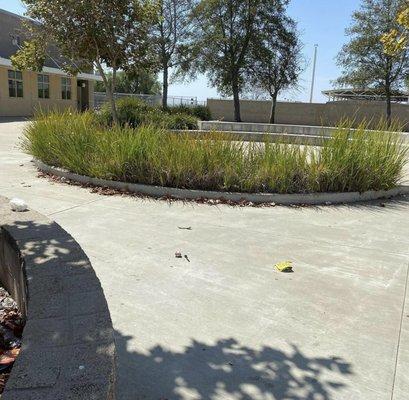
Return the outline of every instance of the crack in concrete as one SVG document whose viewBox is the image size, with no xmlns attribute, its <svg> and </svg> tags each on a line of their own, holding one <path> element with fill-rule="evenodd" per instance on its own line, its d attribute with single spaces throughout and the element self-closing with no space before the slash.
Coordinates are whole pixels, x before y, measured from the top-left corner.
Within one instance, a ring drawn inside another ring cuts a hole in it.
<svg viewBox="0 0 409 400">
<path fill-rule="evenodd" d="M 400 349 L 402 334 L 403 323 L 405 315 L 406 298 L 408 293 L 409 277 L 409 264 L 408 267 L 406 277 L 406 281 L 403 299 L 403 300 L 400 325 L 399 330 L 397 346 L 395 363 L 395 367 L 394 371 L 392 388 L 391 395 L 391 400 L 394 400 L 395 390 L 398 366 Z"/>
</svg>

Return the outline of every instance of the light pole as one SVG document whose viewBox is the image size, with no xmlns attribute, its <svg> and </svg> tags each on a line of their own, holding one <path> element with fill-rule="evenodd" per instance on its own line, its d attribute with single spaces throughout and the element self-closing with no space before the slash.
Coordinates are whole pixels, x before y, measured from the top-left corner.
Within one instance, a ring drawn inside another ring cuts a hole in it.
<svg viewBox="0 0 409 400">
<path fill-rule="evenodd" d="M 311 88 L 310 99 L 310 103 L 314 102 L 313 101 L 314 88 L 315 82 L 316 66 L 317 58 L 318 44 L 315 44 L 314 47 L 315 47 L 314 54 L 313 68 L 312 77 Z"/>
</svg>

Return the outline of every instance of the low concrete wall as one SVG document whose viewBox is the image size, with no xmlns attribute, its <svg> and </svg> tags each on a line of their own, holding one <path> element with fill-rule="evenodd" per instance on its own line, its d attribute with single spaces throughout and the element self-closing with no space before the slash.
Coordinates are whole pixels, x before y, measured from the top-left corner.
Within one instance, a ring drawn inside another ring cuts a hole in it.
<svg viewBox="0 0 409 400">
<path fill-rule="evenodd" d="M 319 136 L 331 137 L 334 132 L 335 132 L 336 128 L 315 126 L 293 125 L 258 123 L 244 123 L 216 121 L 199 121 L 199 129 L 205 131 L 241 132 L 270 133 L 280 134 L 299 135 L 314 136 L 321 137 Z"/>
<path fill-rule="evenodd" d="M 338 101 L 325 103 L 301 103 L 277 102 L 276 124 L 323 126 L 336 126 L 342 119 L 347 118 L 355 121 L 355 126 L 364 120 L 370 122 L 370 126 L 376 126 L 382 118 L 386 117 L 386 107 L 384 102 Z M 268 123 L 271 106 L 271 101 L 262 101 L 242 100 L 241 104 L 242 122 Z M 212 114 L 213 119 L 225 121 L 234 121 L 234 111 L 233 102 L 230 100 L 208 99 L 207 104 Z M 405 104 L 392 104 L 392 117 L 397 119 L 406 127 L 409 123 L 409 105 Z"/>
<path fill-rule="evenodd" d="M 23 400 L 56 399 L 61 400 L 90 399 L 113 400 L 115 383 L 115 349 L 112 324 L 104 294 L 99 281 L 87 257 L 75 240 L 57 224 L 35 212 L 15 213 L 11 212 L 7 199 L 0 197 L 0 265 L 2 282 L 15 298 L 26 316 L 26 324 L 23 335 L 23 343 L 20 355 L 16 361 L 1 400 Z"/>
<path fill-rule="evenodd" d="M 288 138 L 290 142 L 301 144 L 307 144 L 320 145 L 323 138 L 330 138 L 336 130 L 336 128 L 315 126 L 291 125 L 252 123 L 223 122 L 221 121 L 200 121 L 199 126 L 201 132 L 217 131 L 229 133 L 233 133 L 238 140 L 248 140 L 249 136 L 254 141 L 275 140 L 275 138 Z M 401 133 L 402 138 L 409 146 L 409 133 Z M 258 136 L 261 140 L 256 140 Z"/>
<path fill-rule="evenodd" d="M 227 138 L 230 140 L 237 141 L 267 143 L 265 142 L 274 143 L 285 143 L 301 145 L 322 146 L 325 141 L 330 139 L 330 137 L 323 136 L 296 134 L 250 131 L 240 131 L 217 129 L 221 127 L 219 122 L 216 122 L 214 128 L 210 122 L 202 130 L 177 130 L 171 131 L 171 134 L 189 135 L 193 138 L 200 140 L 208 139 L 212 140 L 216 139 L 212 132 L 216 131 L 224 135 L 220 136 L 216 136 L 217 139 L 224 140 Z"/>
</svg>

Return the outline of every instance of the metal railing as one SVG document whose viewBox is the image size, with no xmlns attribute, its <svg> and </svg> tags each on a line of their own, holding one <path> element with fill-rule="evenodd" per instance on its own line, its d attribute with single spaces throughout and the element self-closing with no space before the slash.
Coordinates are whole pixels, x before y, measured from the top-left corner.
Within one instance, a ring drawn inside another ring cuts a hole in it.
<svg viewBox="0 0 409 400">
<path fill-rule="evenodd" d="M 168 96 L 168 106 L 171 107 L 181 106 L 192 107 L 200 105 L 206 105 L 206 102 L 197 100 L 197 97 L 179 96 Z M 134 94 L 120 93 L 115 93 L 115 99 L 119 99 L 129 97 L 136 98 L 140 99 L 153 106 L 160 106 L 162 103 L 162 96 L 160 95 Z M 108 101 L 106 93 L 102 92 L 94 92 L 94 108 L 99 109 Z"/>
</svg>

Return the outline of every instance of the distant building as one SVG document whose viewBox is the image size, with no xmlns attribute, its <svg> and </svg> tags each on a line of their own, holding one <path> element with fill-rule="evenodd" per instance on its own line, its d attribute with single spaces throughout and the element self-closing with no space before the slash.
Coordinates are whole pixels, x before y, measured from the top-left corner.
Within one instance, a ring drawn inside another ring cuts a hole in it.
<svg viewBox="0 0 409 400">
<path fill-rule="evenodd" d="M 31 116 L 39 109 L 54 109 L 63 110 L 68 108 L 82 110 L 93 108 L 94 100 L 94 81 L 101 80 L 99 75 L 82 73 L 74 77 L 69 75 L 62 70 L 58 62 L 59 56 L 58 51 L 50 49 L 45 65 L 41 73 L 15 70 L 11 64 L 10 57 L 16 53 L 24 40 L 23 17 L 0 9 L 0 116 Z"/>
<path fill-rule="evenodd" d="M 360 101 L 386 101 L 386 95 L 382 90 L 369 88 L 361 89 L 345 88 L 347 89 L 337 89 L 322 91 L 322 94 L 326 96 L 330 101 L 343 101 L 347 100 Z M 409 93 L 407 92 L 393 90 L 391 94 L 391 101 L 398 103 L 409 103 Z"/>
</svg>

